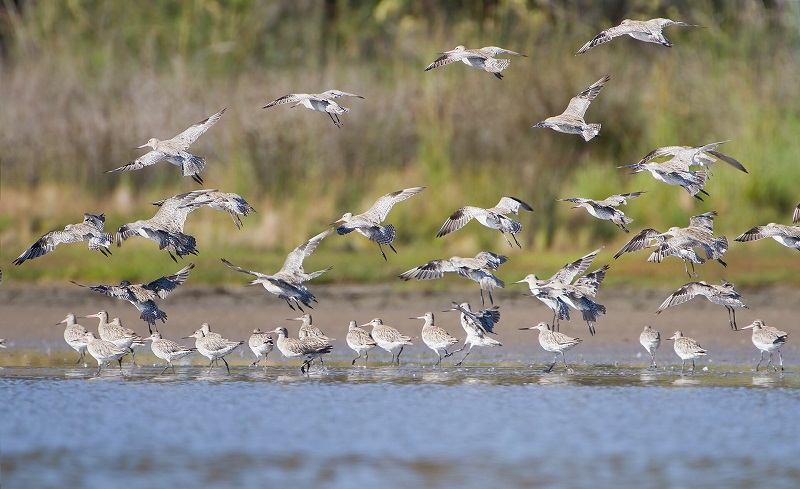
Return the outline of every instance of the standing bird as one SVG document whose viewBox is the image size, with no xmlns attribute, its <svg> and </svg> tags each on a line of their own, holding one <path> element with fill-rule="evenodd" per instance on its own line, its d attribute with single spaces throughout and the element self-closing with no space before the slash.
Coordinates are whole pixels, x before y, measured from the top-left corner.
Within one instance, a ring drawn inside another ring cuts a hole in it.
<svg viewBox="0 0 800 489">
<path fill-rule="evenodd" d="M 620 25 L 612 27 L 602 31 L 590 41 L 580 48 L 576 54 L 579 55 L 596 46 L 610 41 L 618 36 L 628 35 L 640 41 L 660 44 L 667 47 L 672 47 L 672 43 L 665 38 L 662 32 L 663 28 L 670 26 L 697 27 L 699 26 L 663 18 L 650 19 L 652 20 L 643 21 L 627 19 L 623 20 Z"/>
<path fill-rule="evenodd" d="M 120 348 L 127 349 L 132 355 L 131 363 L 135 366 L 135 353 L 133 349 L 134 342 L 141 343 L 142 339 L 136 332 L 131 329 L 122 326 L 119 317 L 110 322 L 108 321 L 109 317 L 107 311 L 102 310 L 97 313 L 84 316 L 86 318 L 99 318 L 98 331 L 100 338 L 113 343 Z"/>
<path fill-rule="evenodd" d="M 773 351 L 777 351 L 779 355 L 780 365 L 781 370 L 784 370 L 780 348 L 788 341 L 788 333 L 773 327 L 765 325 L 762 320 L 756 320 L 751 324 L 741 329 L 752 329 L 752 343 L 760 350 L 761 356 L 756 368 L 758 372 L 760 364 L 763 362 L 764 353 L 769 352 L 769 359 L 767 369 L 771 364 L 776 372 L 778 368 L 772 365 L 773 357 Z"/>
<path fill-rule="evenodd" d="M 722 279 L 722 285 L 711 285 L 703 281 L 697 282 L 692 282 L 684 285 L 666 299 L 657 310 L 655 314 L 659 314 L 667 308 L 681 304 L 699 295 L 705 296 L 711 303 L 722 305 L 727 309 L 729 316 L 730 329 L 737 330 L 734 307 L 750 309 L 742 302 L 742 297 L 735 289 L 734 284 Z"/>
<path fill-rule="evenodd" d="M 483 290 L 487 291 L 491 303 L 493 303 L 492 290 L 496 287 L 503 288 L 505 284 L 488 270 L 495 270 L 507 260 L 506 256 L 499 255 L 486 251 L 482 251 L 473 258 L 464 258 L 456 256 L 446 259 L 433 260 L 425 264 L 400 274 L 399 277 L 407 281 L 413 278 L 420 280 L 430 280 L 442 278 L 446 272 L 455 272 L 461 276 L 478 282 L 481 288 L 481 300 L 484 305 Z"/>
<path fill-rule="evenodd" d="M 647 350 L 651 357 L 651 364 L 649 368 L 658 368 L 658 367 L 655 361 L 655 354 L 660 345 L 661 341 L 660 333 L 649 325 L 645 325 L 643 330 L 639 337 L 640 344 Z"/>
<path fill-rule="evenodd" d="M 101 252 L 105 256 L 111 255 L 110 246 L 114 239 L 110 233 L 104 233 L 105 214 L 96 215 L 85 213 L 83 222 L 75 224 L 69 224 L 62 231 L 57 230 L 46 233 L 40 238 L 27 250 L 12 262 L 16 265 L 21 265 L 24 261 L 37 258 L 53 251 L 60 244 L 88 241 L 88 249 Z"/>
<path fill-rule="evenodd" d="M 440 237 L 460 229 L 474 219 L 487 228 L 499 230 L 510 247 L 514 247 L 506 236 L 506 232 L 511 235 L 518 247 L 522 248 L 515 236 L 522 230 L 522 224 L 505 216 L 509 214 L 518 214 L 520 209 L 533 211 L 532 207 L 526 203 L 514 197 L 506 196 L 501 198 L 495 207 L 486 209 L 478 207 L 465 206 L 458 209 L 444 222 L 436 237 Z"/>
<path fill-rule="evenodd" d="M 310 338 L 304 339 L 288 338 L 288 330 L 284 327 L 279 327 L 268 333 L 275 333 L 278 335 L 277 346 L 280 352 L 287 358 L 304 357 L 303 363 L 301 366 L 301 373 L 307 373 L 314 359 L 321 359 L 322 355 L 329 353 L 333 349 L 332 345 Z"/>
<path fill-rule="evenodd" d="M 330 225 L 342 224 L 335 229 L 340 236 L 355 231 L 359 233 L 378 244 L 381 253 L 385 260 L 387 259 L 381 245 L 388 245 L 392 251 L 397 252 L 392 245 L 396 235 L 394 226 L 390 224 L 385 226 L 381 225 L 394 205 L 411 197 L 422 191 L 426 187 L 413 187 L 389 193 L 379 198 L 372 207 L 362 214 L 354 215 L 349 212 Z"/>
<path fill-rule="evenodd" d="M 587 124 L 583 118 L 590 104 L 597 96 L 604 86 L 604 84 L 610 80 L 610 76 L 606 75 L 576 96 L 571 99 L 566 109 L 562 114 L 548 118 L 536 124 L 531 128 L 550 128 L 558 132 L 570 134 L 578 134 L 587 142 L 599 134 L 602 125 L 598 123 Z"/>
<path fill-rule="evenodd" d="M 307 94 L 303 93 L 289 94 L 281 97 L 273 101 L 262 107 L 264 109 L 275 106 L 290 103 L 294 103 L 293 108 L 302 105 L 307 108 L 316 111 L 328 113 L 332 121 L 337 127 L 341 128 L 342 124 L 338 115 L 349 112 L 349 109 L 341 106 L 333 100 L 344 96 L 353 97 L 364 99 L 362 96 L 337 90 L 329 90 L 320 94 Z"/>
<path fill-rule="evenodd" d="M 163 375 L 171 366 L 174 374 L 175 372 L 173 361 L 183 358 L 198 350 L 195 348 L 190 348 L 179 344 L 171 340 L 163 339 L 160 332 L 154 332 L 144 341 L 151 340 L 151 350 L 156 357 L 167 362 L 165 367 L 159 375 Z"/>
<path fill-rule="evenodd" d="M 399 367 L 400 363 L 399 358 L 405 345 L 412 345 L 411 337 L 402 334 L 396 329 L 384 324 L 380 318 L 375 318 L 368 323 L 360 326 L 363 327 L 370 325 L 373 327 L 371 334 L 373 339 L 379 347 L 392 354 L 390 365 L 394 365 L 396 358 L 396 363 Z"/>
<path fill-rule="evenodd" d="M 491 73 L 499 79 L 503 78 L 501 72 L 510 66 L 510 59 L 496 59 L 495 57 L 502 54 L 510 54 L 515 56 L 526 57 L 526 55 L 505 49 L 493 46 L 485 47 L 477 49 L 467 49 L 462 44 L 452 50 L 441 53 L 442 55 L 424 69 L 426 71 L 455 62 L 461 61 L 468 66 Z"/>
<path fill-rule="evenodd" d="M 435 365 L 437 366 L 441 365 L 442 353 L 444 353 L 444 357 L 450 356 L 446 349 L 460 341 L 457 338 L 451 335 L 444 329 L 434 324 L 434 316 L 432 312 L 427 312 L 422 316 L 409 319 L 420 319 L 424 320 L 421 336 L 424 343 L 437 354 L 438 359 Z"/>
<path fill-rule="evenodd" d="M 259 328 L 255 328 L 248 341 L 248 345 L 253 353 L 255 354 L 256 358 L 252 365 L 255 366 L 259 363 L 262 357 L 264 358 L 266 364 L 268 354 L 273 350 L 274 345 L 273 338 L 266 332 L 262 332 Z"/>
<path fill-rule="evenodd" d="M 759 240 L 767 238 L 771 238 L 787 248 L 794 249 L 800 251 L 800 226 L 791 226 L 773 223 L 769 223 L 762 226 L 755 226 L 734 239 L 739 242 L 747 242 Z M 800 212 L 796 210 L 796 214 Z"/>
<path fill-rule="evenodd" d="M 692 374 L 694 373 L 695 367 L 695 359 L 707 354 L 707 350 L 703 349 L 695 339 L 683 336 L 682 331 L 676 331 L 673 336 L 666 339 L 675 341 L 674 345 L 674 349 L 676 353 L 682 360 L 681 376 L 683 374 L 686 360 L 692 359 Z"/>
<path fill-rule="evenodd" d="M 80 364 L 84 357 L 87 351 L 88 342 L 85 336 L 88 331 L 84 326 L 76 323 L 76 316 L 72 313 L 68 313 L 65 319 L 55 325 L 66 324 L 64 332 L 64 338 L 68 345 L 79 353 L 80 356 L 76 364 Z"/>
<path fill-rule="evenodd" d="M 129 349 L 120 348 L 112 342 L 96 338 L 93 332 L 87 332 L 85 335 L 88 353 L 98 361 L 98 369 L 94 376 L 99 376 L 103 365 L 114 360 L 118 361 L 120 370 L 122 370 L 122 357 L 128 354 Z"/>
<path fill-rule="evenodd" d="M 306 313 L 297 318 L 291 318 L 286 320 L 301 321 L 302 323 L 298 332 L 298 336 L 300 339 L 309 338 L 318 338 L 324 341 L 329 342 L 334 339 L 326 336 L 321 329 L 313 325 L 313 319 L 311 315 Z"/>
<path fill-rule="evenodd" d="M 580 338 L 573 338 L 556 331 L 551 331 L 547 323 L 541 322 L 538 325 L 526 328 L 519 328 L 522 330 L 539 330 L 539 342 L 542 348 L 549 352 L 555 352 L 554 361 L 544 372 L 551 372 L 556 363 L 558 354 L 561 354 L 566 370 L 571 372 L 573 370 L 568 367 L 565 358 L 565 352 L 577 345 L 582 341 Z"/>
<path fill-rule="evenodd" d="M 361 357 L 362 351 L 365 355 L 365 360 L 364 364 L 366 367 L 368 360 L 368 351 L 378 345 L 377 344 L 369 332 L 358 326 L 356 321 L 351 320 L 348 328 L 348 332 L 346 336 L 346 341 L 349 347 L 357 352 L 357 357 L 352 360 L 351 365 L 355 365 L 356 361 Z"/>
<path fill-rule="evenodd" d="M 169 294 L 188 279 L 190 270 L 194 268 L 195 264 L 191 263 L 173 275 L 165 276 L 146 284 L 132 284 L 124 279 L 119 286 L 107 285 L 98 285 L 92 286 L 84 285 L 71 281 L 75 285 L 88 288 L 96 292 L 115 298 L 131 302 L 140 312 L 140 318 L 147 323 L 151 334 L 157 320 L 166 321 L 168 315 L 159 309 L 155 302 L 155 298 L 166 299 Z"/>
<path fill-rule="evenodd" d="M 467 335 L 464 344 L 460 349 L 451 352 L 446 355 L 447 357 L 464 350 L 468 344 L 469 349 L 462 359 L 454 365 L 459 367 L 470 353 L 474 346 L 483 347 L 489 347 L 502 346 L 501 342 L 487 336 L 489 333 L 494 334 L 494 326 L 500 321 L 500 313 L 497 306 L 487 309 L 473 312 L 469 303 L 464 302 L 460 304 L 453 302 L 451 309 L 443 312 L 457 311 L 460 312 L 460 320 L 462 327 Z"/>
<path fill-rule="evenodd" d="M 640 196 L 643 192 L 634 192 L 610 196 L 603 200 L 599 201 L 583 198 L 577 198 L 557 199 L 560 201 L 570 202 L 576 204 L 573 208 L 577 208 L 584 207 L 592 216 L 602 220 L 608 220 L 612 222 L 626 233 L 631 232 L 624 226 L 634 221 L 617 208 L 618 205 L 627 204 L 627 200 L 632 200 Z"/>
<path fill-rule="evenodd" d="M 244 341 L 234 341 L 228 340 L 218 335 L 206 335 L 202 329 L 182 339 L 195 338 L 197 351 L 210 360 L 209 368 L 213 369 L 214 363 L 222 359 L 226 367 L 228 374 L 230 374 L 230 369 L 228 364 L 224 357 L 244 343 Z"/>
<path fill-rule="evenodd" d="M 195 141 L 220 119 L 226 109 L 222 109 L 221 111 L 193 125 L 181 133 L 169 140 L 161 140 L 154 138 L 149 139 L 148 142 L 134 149 L 149 147 L 153 150 L 119 168 L 105 172 L 129 171 L 138 170 L 165 160 L 179 167 L 183 176 L 189 176 L 199 184 L 204 183 L 199 174 L 204 168 L 206 163 L 204 158 L 193 155 L 187 151 L 190 145 Z"/>
<path fill-rule="evenodd" d="M 173 261 L 177 262 L 173 252 L 180 257 L 190 254 L 197 254 L 195 238 L 183 232 L 185 221 L 189 213 L 204 205 L 205 201 L 196 200 L 214 190 L 200 190 L 184 193 L 153 203 L 160 208 L 151 219 L 140 220 L 120 226 L 116 234 L 117 247 L 121 246 L 121 242 L 133 236 L 139 236 L 157 242 L 160 249 L 166 249 Z"/>
</svg>

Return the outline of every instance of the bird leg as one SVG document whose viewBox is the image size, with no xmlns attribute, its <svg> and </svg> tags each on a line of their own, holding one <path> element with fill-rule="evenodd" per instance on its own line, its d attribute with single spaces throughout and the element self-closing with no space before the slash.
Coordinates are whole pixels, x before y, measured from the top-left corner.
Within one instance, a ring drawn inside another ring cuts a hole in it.
<svg viewBox="0 0 800 489">
<path fill-rule="evenodd" d="M 695 361 L 696 360 L 692 359 L 692 367 L 691 374 L 694 375 L 695 369 Z"/>
<path fill-rule="evenodd" d="M 81 352 L 78 361 L 77 360 L 76 364 L 80 364 L 83 359 L 84 359 L 85 353 Z"/>
<path fill-rule="evenodd" d="M 508 245 L 513 248 L 513 246 L 511 242 L 508 239 L 505 233 L 505 232 L 500 231 Z M 516 241 L 516 238 L 515 239 Z"/>
<path fill-rule="evenodd" d="M 203 179 L 198 175 L 200 174 L 194 173 L 196 174 L 192 174 L 191 177 L 194 181 L 202 185 L 203 183 Z"/>
<path fill-rule="evenodd" d="M 177 260 L 170 250 L 168 250 L 168 252 L 170 256 L 175 263 L 178 263 Z"/>
<path fill-rule="evenodd" d="M 358 360 L 361 356 L 361 352 L 357 352 L 358 354 L 358 356 L 352 360 L 351 365 L 355 365 L 357 358 Z"/>
<path fill-rule="evenodd" d="M 168 370 L 172 363 L 168 362 L 165 367 L 159 375 L 162 375 Z M 173 372 L 174 370 L 174 365 L 173 367 Z"/>
<path fill-rule="evenodd" d="M 340 123 L 335 119 L 332 113 L 328 112 L 329 116 L 336 127 L 340 127 Z"/>
<path fill-rule="evenodd" d="M 98 365 L 98 369 L 96 373 L 95 372 L 95 377 L 100 375 L 100 374 L 102 367 L 102 363 L 99 363 Z"/>
<path fill-rule="evenodd" d="M 214 361 L 213 358 L 209 364 L 210 368 L 209 370 L 212 370 L 214 366 Z"/>
<path fill-rule="evenodd" d="M 445 357 L 443 358 L 446 358 L 453 355 L 453 354 L 458 353 L 462 351 L 466 348 L 467 345 L 466 340 L 464 344 L 461 348 L 460 348 L 449 353 L 446 353 Z"/>
<path fill-rule="evenodd" d="M 569 368 L 566 362 L 565 355 L 563 351 L 561 352 L 560 352 L 562 356 L 563 361 L 565 366 L 565 368 L 568 372 L 572 372 L 572 369 Z"/>
<path fill-rule="evenodd" d="M 769 354 L 769 358 L 767 368 L 771 367 L 769 366 L 773 366 L 773 368 L 776 372 L 777 370 L 777 368 L 773 365 L 772 365 L 773 359 L 773 354 L 770 350 Z"/>
<path fill-rule="evenodd" d="M 367 366 L 368 360 L 368 352 L 369 351 L 365 352 L 365 367 Z M 360 357 L 360 352 L 359 355 Z"/>
<path fill-rule="evenodd" d="M 455 366 L 460 366 L 470 353 L 471 353 L 472 345 L 471 345 L 469 350 L 468 350 L 466 355 L 457 363 L 456 362 Z M 466 343 L 465 341 L 465 345 L 466 347 Z"/>
<path fill-rule="evenodd" d="M 555 354 L 553 363 L 546 369 L 542 372 L 547 373 L 551 372 L 555 365 L 557 361 L 557 358 L 558 354 Z"/>
<path fill-rule="evenodd" d="M 593 336 L 595 335 L 596 331 L 592 322 L 591 321 L 587 321 L 588 326 L 590 334 Z"/>
<path fill-rule="evenodd" d="M 388 260 L 384 252 L 380 243 L 378 243 L 379 245 L 379 249 L 385 261 L 389 261 Z"/>
<path fill-rule="evenodd" d="M 122 371 L 122 357 L 120 357 L 119 359 L 118 357 L 119 370 Z"/>
<path fill-rule="evenodd" d="M 729 314 L 729 321 L 730 325 L 733 330 L 738 330 L 736 323 L 735 316 L 735 310 L 730 306 L 725 306 L 728 310 Z"/>
<path fill-rule="evenodd" d="M 511 233 L 512 237 L 514 240 L 514 241 L 518 247 L 519 248 L 521 249 L 521 246 L 515 235 L 515 234 Z"/>
<path fill-rule="evenodd" d="M 682 360 L 681 376 L 682 375 L 684 374 L 685 360 Z"/>
<path fill-rule="evenodd" d="M 400 366 L 400 354 L 402 353 L 404 346 L 401 346 L 401 347 L 398 353 L 396 358 L 397 362 L 397 366 Z"/>
</svg>

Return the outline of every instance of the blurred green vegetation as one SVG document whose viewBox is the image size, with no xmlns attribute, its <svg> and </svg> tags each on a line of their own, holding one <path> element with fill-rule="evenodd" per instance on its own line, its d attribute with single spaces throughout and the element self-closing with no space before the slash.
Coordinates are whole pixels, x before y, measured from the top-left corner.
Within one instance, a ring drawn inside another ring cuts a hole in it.
<svg viewBox="0 0 800 489">
<path fill-rule="evenodd" d="M 0 7 L 0 263 L 9 263 L 43 233 L 80 220 L 83 212 L 106 213 L 109 232 L 126 222 L 153 216 L 152 202 L 197 187 L 172 165 L 161 164 L 131 173 L 104 174 L 143 153 L 131 150 L 151 137 L 168 138 L 226 106 L 224 118 L 192 146 L 193 153 L 206 157 L 205 187 L 240 193 L 258 210 L 238 232 L 226 216 L 206 209 L 190 215 L 185 230 L 198 238 L 197 282 L 243 281 L 244 277 L 218 264 L 223 256 L 239 265 L 264 272 L 279 268 L 286 253 L 348 211 L 361 212 L 384 193 L 410 186 L 427 185 L 426 192 L 397 206 L 387 219 L 398 228 L 397 254 L 385 265 L 375 245 L 359 236 L 329 237 L 307 263 L 308 270 L 335 265 L 322 281 L 382 281 L 431 259 L 454 255 L 471 256 L 483 248 L 513 256 L 499 274 L 504 278 L 534 272 L 542 275 L 603 245 L 602 263 L 629 238 L 614 227 L 554 199 L 575 196 L 602 198 L 614 193 L 643 190 L 648 193 L 622 209 L 634 220 L 631 230 L 686 225 L 689 216 L 715 209 L 720 213 L 715 228 L 731 240 L 727 271 L 712 263 L 698 270 L 708 282 L 722 277 L 750 284 L 800 283 L 798 255 L 774 242 L 736 244 L 731 238 L 755 225 L 773 221 L 787 223 L 800 197 L 800 104 L 796 82 L 800 77 L 800 3 L 789 1 L 496 0 L 432 1 L 275 0 L 122 2 L 107 0 L 45 2 L 1 2 Z M 108 259 L 85 251 L 85 245 L 62 245 L 58 252 L 6 271 L 6 278 L 37 281 L 148 279 L 179 269 L 154 243 L 130 239 Z M 745 164 L 749 175 L 717 163 L 706 189 L 711 195 L 703 203 L 644 174 L 631 176 L 616 166 L 633 163 L 657 146 L 696 145 L 730 139 L 720 150 Z M 509 250 L 500 234 L 474 225 L 439 240 L 433 237 L 450 212 L 463 205 L 492 206 L 502 195 L 513 195 L 532 204 L 536 212 L 523 214 L 522 250 Z M 587 112 L 587 121 L 603 123 L 602 136 L 586 143 L 576 136 L 529 128 L 536 122 L 562 111 L 571 97 L 607 73 L 612 79 Z M 663 16 L 700 25 L 701 29 L 670 27 L 664 33 L 675 45 L 672 49 L 621 38 L 576 57 L 575 51 L 598 32 L 627 18 L 643 19 Z M 497 45 L 528 55 L 514 59 L 503 80 L 459 64 L 422 72 L 440 53 L 459 44 L 475 47 Z M 333 88 L 364 95 L 341 103 L 351 109 L 338 130 L 325 115 L 284 106 L 261 110 L 265 103 L 290 92 L 319 92 Z M 620 258 L 609 275 L 609 283 L 682 283 L 680 261 L 646 265 L 644 253 Z"/>
</svg>

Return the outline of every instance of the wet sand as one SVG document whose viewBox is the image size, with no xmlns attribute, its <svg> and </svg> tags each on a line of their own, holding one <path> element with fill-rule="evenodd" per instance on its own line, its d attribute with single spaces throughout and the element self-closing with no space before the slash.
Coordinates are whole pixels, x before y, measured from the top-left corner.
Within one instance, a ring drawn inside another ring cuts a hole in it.
<svg viewBox="0 0 800 489">
<path fill-rule="evenodd" d="M 644 324 L 650 324 L 666 338 L 679 329 L 686 335 L 696 338 L 718 362 L 748 362 L 759 355 L 750 340 L 750 331 L 734 332 L 729 328 L 727 310 L 700 297 L 668 309 L 658 316 L 653 313 L 672 291 L 621 289 L 601 289 L 597 299 L 609 312 L 596 323 L 597 334 L 592 337 L 579 314 L 571 310 L 572 322 L 561 321 L 561 332 L 582 338 L 584 342 L 569 353 L 571 359 L 595 362 L 645 362 L 644 351 L 638 343 L 638 336 Z M 411 336 L 419 336 L 422 321 L 408 319 L 433 310 L 438 324 L 459 338 L 464 336 L 457 314 L 441 312 L 454 300 L 471 302 L 474 308 L 480 304 L 477 288 L 463 288 L 431 292 L 409 291 L 387 285 L 314 286 L 313 291 L 320 301 L 310 312 L 315 322 L 327 335 L 338 339 L 337 357 L 351 355 L 344 341 L 350 319 L 363 324 L 375 317 Z M 125 325 L 146 336 L 147 328 L 131 304 L 77 288 L 10 284 L 0 286 L 0 335 L 12 349 L 67 348 L 63 340 L 63 327 L 53 325 L 71 312 L 81 316 L 107 309 L 112 317 L 119 316 Z M 246 339 L 255 327 L 267 330 L 283 324 L 295 336 L 300 323 L 285 320 L 302 314 L 258 287 L 227 286 L 223 287 L 188 287 L 177 290 L 159 305 L 168 315 L 167 323 L 158 325 L 164 337 L 175 339 L 190 334 L 204 322 L 209 322 L 213 329 L 232 339 Z M 532 355 L 540 362 L 546 356 L 537 343 L 538 332 L 517 329 L 553 319 L 550 310 L 537 300 L 524 296 L 522 286 L 517 290 L 509 288 L 495 291 L 494 298 L 501 312 L 497 338 L 504 343 L 504 352 L 534 348 Z M 792 341 L 800 308 L 800 290 L 789 288 L 740 289 L 750 309 L 736 309 L 739 328 L 759 319 L 789 332 L 790 340 L 782 350 L 788 366 L 800 356 L 798 341 Z M 493 357 L 503 358 L 500 349 L 475 349 L 473 358 L 491 363 Z M 418 338 L 403 354 L 408 357 L 433 355 Z M 677 361 L 669 341 L 663 341 L 659 355 L 671 362 Z M 81 324 L 96 331 L 96 319 L 82 319 Z M 380 361 L 385 360 L 381 350 L 370 357 Z"/>
</svg>

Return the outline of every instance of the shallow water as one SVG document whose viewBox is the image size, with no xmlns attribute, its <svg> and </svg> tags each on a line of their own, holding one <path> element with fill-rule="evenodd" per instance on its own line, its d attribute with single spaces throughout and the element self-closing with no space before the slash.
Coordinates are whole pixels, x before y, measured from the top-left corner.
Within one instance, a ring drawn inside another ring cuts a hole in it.
<svg viewBox="0 0 800 489">
<path fill-rule="evenodd" d="M 3 487 L 111 487 L 189 487 L 201 483 L 207 487 L 460 487 L 748 487 L 765 484 L 773 488 L 800 488 L 798 402 L 800 398 L 800 370 L 756 373 L 743 365 L 719 366 L 684 377 L 672 368 L 649 371 L 636 366 L 575 365 L 571 374 L 558 367 L 552 374 L 530 366 L 434 368 L 414 364 L 400 367 L 315 367 L 308 377 L 300 374 L 298 367 L 283 365 L 262 369 L 234 366 L 231 375 L 196 365 L 179 365 L 175 374 L 158 375 L 161 367 L 109 369 L 95 379 L 91 367 L 7 367 L 0 370 L 2 477 Z"/>
</svg>

